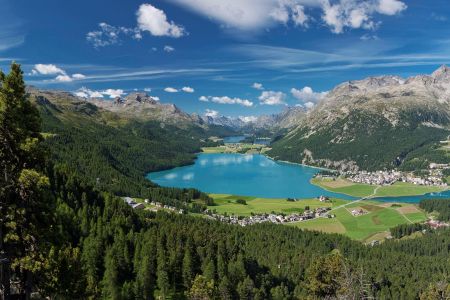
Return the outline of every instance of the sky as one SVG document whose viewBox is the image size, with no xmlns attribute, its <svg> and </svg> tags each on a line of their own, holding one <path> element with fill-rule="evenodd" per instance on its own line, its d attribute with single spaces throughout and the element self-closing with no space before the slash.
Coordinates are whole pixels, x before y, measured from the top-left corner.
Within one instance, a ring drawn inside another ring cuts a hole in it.
<svg viewBox="0 0 450 300">
<path fill-rule="evenodd" d="M 155 1 L 83 0 L 72 1 L 50 0 L 0 0 L 0 69 L 7 72 L 11 61 L 15 60 L 22 65 L 27 83 L 44 89 L 56 89 L 69 91 L 84 97 L 102 97 L 109 99 L 136 91 L 144 91 L 165 103 L 174 103 L 187 112 L 211 115 L 241 116 L 249 120 L 260 114 L 278 113 L 288 106 L 302 106 L 311 109 L 334 86 L 345 81 L 389 74 L 405 77 L 431 72 L 443 64 L 450 64 L 450 6 L 447 0 L 164 0 Z"/>
</svg>

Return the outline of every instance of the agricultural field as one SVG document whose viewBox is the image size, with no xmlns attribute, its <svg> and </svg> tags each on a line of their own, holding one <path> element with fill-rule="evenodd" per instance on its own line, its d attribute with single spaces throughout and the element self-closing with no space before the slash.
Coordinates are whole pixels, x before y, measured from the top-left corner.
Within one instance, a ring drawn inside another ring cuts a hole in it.
<svg viewBox="0 0 450 300">
<path fill-rule="evenodd" d="M 330 179 L 332 178 L 312 178 L 311 183 L 321 187 L 326 190 L 333 192 L 340 193 L 356 197 L 392 197 L 407 196 L 422 195 L 428 193 L 444 191 L 446 188 L 434 186 L 427 186 L 415 185 L 411 183 L 396 182 L 392 185 L 384 186 L 379 186 L 364 184 L 354 183 L 342 178 Z"/>
</svg>

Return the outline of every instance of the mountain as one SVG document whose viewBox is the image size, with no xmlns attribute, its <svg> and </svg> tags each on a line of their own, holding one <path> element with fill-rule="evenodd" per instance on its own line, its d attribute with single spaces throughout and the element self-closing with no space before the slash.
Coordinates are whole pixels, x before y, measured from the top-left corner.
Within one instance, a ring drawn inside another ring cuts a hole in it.
<svg viewBox="0 0 450 300">
<path fill-rule="evenodd" d="M 216 125 L 231 128 L 242 133 L 246 133 L 268 135 L 274 135 L 280 131 L 291 127 L 297 124 L 298 120 L 302 119 L 306 114 L 306 110 L 301 107 L 288 107 L 278 114 L 267 115 L 263 115 L 256 117 L 236 117 L 236 118 L 224 116 L 202 116 L 204 123 L 211 125 Z"/>
<path fill-rule="evenodd" d="M 121 97 L 117 97 L 113 100 L 107 100 L 99 98 L 94 98 L 87 100 L 91 103 L 105 110 L 116 113 L 120 113 L 124 117 L 129 117 L 146 121 L 153 120 L 180 126 L 196 125 L 205 128 L 202 120 L 182 111 L 174 104 L 161 104 L 158 99 L 145 93 L 131 93 L 123 98 Z"/>
<path fill-rule="evenodd" d="M 28 98 L 37 106 L 43 122 L 42 126 L 47 147 L 52 150 L 52 159 L 57 165 L 78 173 L 90 184 L 102 190 L 106 190 L 119 195 L 144 197 L 153 184 L 144 177 L 148 172 L 191 163 L 202 147 L 213 144 L 207 137 L 233 133 L 224 127 L 204 125 L 201 120 L 183 112 L 174 106 L 163 104 L 143 94 L 131 94 L 124 98 L 111 101 L 96 99 L 87 100 L 62 91 L 45 91 L 28 86 L 27 91 Z"/>
<path fill-rule="evenodd" d="M 448 161 L 446 154 L 438 150 L 436 143 L 441 140 L 445 140 L 450 133 L 450 68 L 443 66 L 430 75 L 421 75 L 405 79 L 395 76 L 372 77 L 361 80 L 342 83 L 329 92 L 325 98 L 302 118 L 298 119 L 295 127 L 272 145 L 273 149 L 269 154 L 275 158 L 346 170 L 366 169 L 371 170 L 401 167 L 426 166 L 433 159 Z"/>
</svg>

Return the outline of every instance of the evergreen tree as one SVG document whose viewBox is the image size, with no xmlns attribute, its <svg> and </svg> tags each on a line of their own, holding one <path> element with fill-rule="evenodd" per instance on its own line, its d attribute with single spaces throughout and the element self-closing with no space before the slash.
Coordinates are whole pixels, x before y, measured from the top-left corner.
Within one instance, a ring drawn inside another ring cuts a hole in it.
<svg viewBox="0 0 450 300">
<path fill-rule="evenodd" d="M 19 279 L 19 284 L 29 298 L 33 284 L 33 275 L 42 270 L 46 260 L 44 255 L 46 246 L 45 241 L 49 239 L 49 225 L 53 224 L 52 205 L 51 197 L 48 192 L 49 180 L 43 173 L 45 153 L 41 145 L 42 138 L 40 134 L 40 120 L 39 113 L 26 98 L 23 74 L 19 64 L 12 63 L 10 73 L 6 75 L 0 72 L 0 218 L 0 260 L 3 265 L 1 270 L 5 296 L 10 293 L 9 284 L 11 272 Z"/>
<path fill-rule="evenodd" d="M 205 277 L 201 275 L 197 275 L 194 280 L 192 286 L 187 295 L 189 300 L 210 300 L 214 299 L 215 291 L 214 281 L 210 280 L 208 281 Z"/>
</svg>

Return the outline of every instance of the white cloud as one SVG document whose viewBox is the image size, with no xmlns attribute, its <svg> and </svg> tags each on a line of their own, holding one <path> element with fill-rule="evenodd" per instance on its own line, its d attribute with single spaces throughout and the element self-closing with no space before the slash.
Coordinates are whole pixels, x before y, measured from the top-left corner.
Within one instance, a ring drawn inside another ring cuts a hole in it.
<svg viewBox="0 0 450 300">
<path fill-rule="evenodd" d="M 266 29 L 279 24 L 287 25 L 290 23 L 296 26 L 308 27 L 314 19 L 305 12 L 321 9 L 323 21 L 336 33 L 341 33 L 347 27 L 352 28 L 375 29 L 378 23 L 373 20 L 376 13 L 391 16 L 399 13 L 407 8 L 406 4 L 399 0 L 257 0 L 231 0 L 227 1 L 219 0 L 170 0 L 181 5 L 197 13 L 205 16 L 217 22 L 224 28 L 231 28 L 243 31 L 252 31 Z"/>
<path fill-rule="evenodd" d="M 299 90 L 294 88 L 291 89 L 291 93 L 296 99 L 301 101 L 305 103 L 305 107 L 307 103 L 313 103 L 313 104 L 318 102 L 326 96 L 328 92 L 314 92 L 312 88 L 311 88 L 307 86 Z"/>
<path fill-rule="evenodd" d="M 244 122 L 246 123 L 255 122 L 257 121 L 258 117 L 254 116 L 239 116 L 239 119 Z"/>
<path fill-rule="evenodd" d="M 70 82 L 74 80 L 81 80 L 86 78 L 86 76 L 82 74 L 77 73 L 72 75 L 68 75 L 66 71 L 59 67 L 53 64 L 35 64 L 34 67 L 29 75 L 57 75 L 54 79 L 55 82 Z"/>
<path fill-rule="evenodd" d="M 253 102 L 250 101 L 250 100 L 238 98 L 233 98 L 226 96 L 220 96 L 222 97 L 214 96 L 201 96 L 198 100 L 205 102 L 209 102 L 209 101 L 220 104 L 236 104 L 244 106 L 249 107 L 253 106 Z"/>
<path fill-rule="evenodd" d="M 331 29 L 335 33 L 342 33 L 346 27 L 352 28 L 375 29 L 380 23 L 373 20 L 373 15 L 377 13 L 390 16 L 396 15 L 406 9 L 407 5 L 398 0 L 340 0 L 336 2 L 330 2 L 330 0 L 321 0 L 323 10 L 322 19 Z"/>
<path fill-rule="evenodd" d="M 185 86 L 187 87 L 183 87 L 182 90 L 183 91 L 187 93 L 194 93 L 195 89 L 194 91 L 194 88 L 190 87 Z"/>
<path fill-rule="evenodd" d="M 253 82 L 252 88 L 259 90 L 263 90 L 264 88 L 262 84 L 260 83 L 255 82 L 254 84 Z"/>
<path fill-rule="evenodd" d="M 311 102 L 308 102 L 304 103 L 304 106 L 308 109 L 312 109 L 315 105 L 315 103 Z"/>
<path fill-rule="evenodd" d="M 231 98 L 227 96 L 223 96 L 221 97 L 212 97 L 211 100 L 213 102 L 221 104 L 238 104 L 240 105 L 249 107 L 253 105 L 254 104 L 250 101 L 246 99 L 236 98 Z"/>
<path fill-rule="evenodd" d="M 61 82 L 71 82 L 73 80 L 70 76 L 66 75 L 58 75 L 55 79 L 56 81 Z"/>
<path fill-rule="evenodd" d="M 76 80 L 81 80 L 86 78 L 86 76 L 82 74 L 76 73 L 78 74 L 74 74 L 73 73 L 72 78 Z"/>
<path fill-rule="evenodd" d="M 175 48 L 171 46 L 167 45 L 165 46 L 164 46 L 163 50 L 168 53 L 175 51 Z"/>
<path fill-rule="evenodd" d="M 281 92 L 269 91 L 263 91 L 261 95 L 259 97 L 260 103 L 264 105 L 281 105 L 285 104 L 285 100 L 286 96 L 285 94 Z"/>
<path fill-rule="evenodd" d="M 107 97 L 114 99 L 112 98 L 120 97 L 126 94 L 123 89 L 108 89 L 100 91 L 97 91 L 89 89 L 85 87 L 83 87 L 74 92 L 76 96 L 84 98 L 102 98 L 105 96 L 109 96 Z"/>
<path fill-rule="evenodd" d="M 217 0 L 170 0 L 173 2 L 180 4 L 197 13 L 205 16 L 217 22 L 225 28 L 233 28 L 245 31 L 252 31 L 267 28 L 279 23 L 286 24 L 291 21 L 294 25 L 306 26 L 308 19 L 304 12 L 304 5 L 309 4 L 317 7 L 317 0 L 233 0 L 229 1 Z"/>
<path fill-rule="evenodd" d="M 103 94 L 98 91 L 94 91 L 89 89 L 85 87 L 83 87 L 74 92 L 74 93 L 76 96 L 84 98 L 102 98 L 103 96 Z"/>
<path fill-rule="evenodd" d="M 219 112 L 215 110 L 210 109 L 206 109 L 205 112 L 205 114 L 203 114 L 207 117 L 211 117 L 214 118 L 219 116 Z"/>
<path fill-rule="evenodd" d="M 98 24 L 99 29 L 94 31 L 88 32 L 86 35 L 86 40 L 96 48 L 109 46 L 113 45 L 120 44 L 122 36 L 130 36 L 137 40 L 141 40 L 142 36 L 138 28 L 130 28 L 119 26 L 113 26 L 103 22 Z"/>
<path fill-rule="evenodd" d="M 148 31 L 151 35 L 156 36 L 167 36 L 171 37 L 178 38 L 186 34 L 185 29 L 181 26 L 176 24 L 172 21 L 168 21 L 165 12 L 149 4 L 142 4 L 139 8 L 137 13 L 137 17 L 138 27 L 141 31 Z"/>
<path fill-rule="evenodd" d="M 177 93 L 178 91 L 179 90 L 172 87 L 167 87 L 163 90 L 166 92 L 171 93 Z"/>
<path fill-rule="evenodd" d="M 389 15 L 395 15 L 401 12 L 407 8 L 407 5 L 401 1 L 397 0 L 379 0 L 377 11 L 382 14 Z"/>
<path fill-rule="evenodd" d="M 109 89 L 99 92 L 102 94 L 111 98 L 121 97 L 121 96 L 125 94 L 124 90 L 120 89 Z"/>
<path fill-rule="evenodd" d="M 36 64 L 33 69 L 32 72 L 33 74 L 50 75 L 54 75 L 58 74 L 65 75 L 66 73 L 65 71 L 53 64 Z"/>
</svg>

